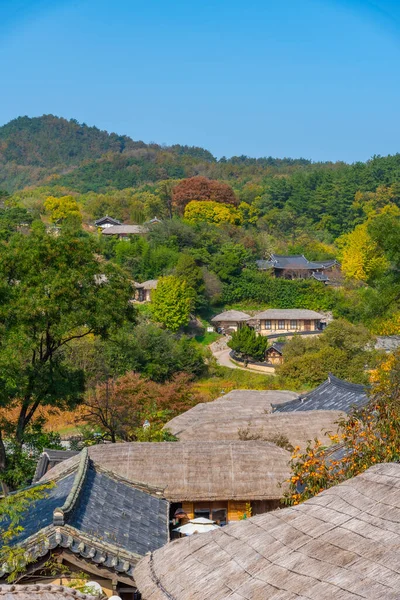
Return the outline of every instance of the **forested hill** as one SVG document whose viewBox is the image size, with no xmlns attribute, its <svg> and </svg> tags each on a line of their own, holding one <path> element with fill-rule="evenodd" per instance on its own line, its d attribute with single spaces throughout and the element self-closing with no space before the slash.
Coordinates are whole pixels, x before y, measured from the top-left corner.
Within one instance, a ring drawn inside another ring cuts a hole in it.
<svg viewBox="0 0 400 600">
<path fill-rule="evenodd" d="M 288 171 L 309 166 L 311 162 L 304 159 L 250 159 L 246 157 L 235 157 L 218 161 L 208 150 L 193 146 L 175 145 L 168 147 L 136 141 L 127 136 L 108 132 L 79 123 L 75 119 L 68 120 L 50 115 L 35 118 L 19 117 L 0 128 L 0 188 L 12 191 L 31 185 L 49 183 L 49 176 L 56 175 L 51 180 L 81 192 L 103 190 L 110 187 L 122 189 L 129 186 L 171 178 L 180 178 L 200 174 L 230 179 L 235 179 L 245 175 L 279 170 Z"/>
<path fill-rule="evenodd" d="M 254 206 L 262 218 L 270 220 L 276 230 L 281 219 L 295 235 L 296 230 L 312 229 L 326 232 L 336 237 L 364 219 L 365 207 L 371 203 L 370 194 L 377 194 L 378 204 L 389 200 L 400 206 L 400 154 L 384 157 L 375 157 L 364 163 L 315 163 L 305 159 L 250 158 L 245 156 L 216 159 L 209 151 L 199 147 L 178 145 L 166 147 L 133 140 L 129 137 L 107 132 L 70 120 L 48 115 L 36 118 L 21 117 L 0 128 L 0 189 L 13 193 L 28 187 L 41 189 L 41 195 L 90 194 L 107 195 L 107 201 L 98 197 L 95 210 L 87 211 L 89 220 L 107 210 L 112 211 L 115 216 L 137 220 L 140 214 L 134 208 L 135 201 L 142 212 L 140 194 L 151 192 L 156 194 L 159 182 L 171 179 L 174 186 L 179 180 L 199 176 L 229 183 L 238 199 Z M 129 203 L 126 198 L 133 193 L 134 197 Z M 120 190 L 123 197 L 115 193 Z M 126 203 L 132 205 L 128 211 Z"/>
</svg>

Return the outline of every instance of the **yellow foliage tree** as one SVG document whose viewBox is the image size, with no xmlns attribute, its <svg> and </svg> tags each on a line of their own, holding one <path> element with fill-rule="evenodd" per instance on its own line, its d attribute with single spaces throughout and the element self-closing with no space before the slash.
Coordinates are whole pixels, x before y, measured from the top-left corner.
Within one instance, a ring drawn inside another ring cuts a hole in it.
<svg viewBox="0 0 400 600">
<path fill-rule="evenodd" d="M 343 273 L 348 278 L 353 278 L 360 281 L 366 282 L 383 273 L 389 266 L 389 264 L 383 252 L 371 237 L 368 232 L 368 221 L 356 227 L 356 228 L 351 232 L 340 237 L 336 242 L 340 250 L 340 257 Z"/>
<path fill-rule="evenodd" d="M 66 219 L 72 217 L 82 222 L 82 218 L 77 201 L 73 196 L 66 196 L 58 197 L 50 196 L 45 199 L 44 206 L 45 210 L 49 213 L 51 221 L 54 223 L 58 223 L 62 222 Z"/>
<path fill-rule="evenodd" d="M 191 223 L 206 222 L 213 223 L 218 225 L 223 223 L 240 224 L 241 218 L 237 210 L 234 206 L 228 205 L 213 201 L 200 201 L 192 200 L 186 205 L 184 213 L 184 218 Z"/>
</svg>

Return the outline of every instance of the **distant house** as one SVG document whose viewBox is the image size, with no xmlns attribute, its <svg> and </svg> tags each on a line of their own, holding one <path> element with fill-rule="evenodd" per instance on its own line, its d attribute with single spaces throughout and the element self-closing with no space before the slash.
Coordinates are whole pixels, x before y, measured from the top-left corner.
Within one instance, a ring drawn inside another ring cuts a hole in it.
<svg viewBox="0 0 400 600">
<path fill-rule="evenodd" d="M 157 288 L 158 280 L 149 280 L 142 283 L 134 283 L 135 290 L 135 302 L 151 302 L 151 291 Z"/>
<path fill-rule="evenodd" d="M 269 335 L 277 333 L 290 333 L 294 334 L 297 332 L 319 332 L 324 328 L 323 315 L 315 311 L 304 309 L 269 309 L 258 313 L 252 317 L 250 323 L 255 325 L 255 329 L 262 335 Z"/>
<path fill-rule="evenodd" d="M 265 360 L 271 364 L 278 365 L 283 363 L 283 350 L 286 343 L 280 342 L 274 342 L 266 351 L 265 356 Z"/>
<path fill-rule="evenodd" d="M 106 216 L 99 219 L 95 221 L 95 226 L 104 229 L 114 226 L 121 225 L 121 223 L 122 222 L 107 215 Z"/>
<path fill-rule="evenodd" d="M 295 400 L 284 403 L 274 404 L 272 406 L 274 413 L 280 413 L 299 412 L 328 410 L 333 411 L 340 411 L 348 414 L 353 408 L 360 409 L 368 403 L 369 399 L 367 395 L 365 386 L 358 384 L 354 384 L 338 378 L 329 373 L 328 379 L 319 386 L 310 392 L 301 396 Z"/>
<path fill-rule="evenodd" d="M 59 582 L 61 577 L 65 577 L 65 568 L 77 572 L 82 572 L 99 583 L 108 596 L 117 594 L 127 599 L 133 600 L 135 596 L 134 568 L 140 557 L 164 545 L 169 539 L 169 503 L 165 498 L 162 491 L 152 486 L 125 480 L 93 463 L 86 447 L 80 454 L 58 464 L 45 475 L 45 481 L 53 481 L 54 485 L 43 498 L 34 503 L 22 517 L 19 524 L 23 529 L 13 544 L 20 547 L 29 555 L 27 580 L 34 583 L 45 579 L 48 584 Z M 0 566 L 0 583 L 6 579 L 10 568 L 6 563 Z M 3 529 L 8 527 L 6 522 L 0 525 L 0 538 Z M 49 558 L 53 558 L 51 567 L 47 567 Z"/>
<path fill-rule="evenodd" d="M 132 235 L 143 235 L 148 233 L 148 229 L 144 226 L 140 225 L 125 225 L 113 225 L 102 229 L 102 234 L 105 235 L 110 236 L 114 235 L 121 239 L 124 238 L 128 238 Z"/>
<path fill-rule="evenodd" d="M 340 267 L 340 264 L 334 259 L 323 261 L 310 261 L 303 255 L 282 255 L 272 254 L 268 260 L 257 260 L 256 264 L 259 270 L 266 271 L 271 271 L 275 277 L 280 277 L 288 279 L 312 278 L 325 283 L 329 281 L 328 273 L 334 269 Z"/>
<path fill-rule="evenodd" d="M 88 452 L 94 468 L 103 470 L 127 485 L 135 485 L 139 482 L 152 488 L 163 490 L 163 497 L 170 502 L 170 514 L 174 515 L 178 508 L 183 510 L 189 518 L 206 517 L 223 524 L 228 521 L 239 520 L 246 511 L 246 503 L 250 503 L 255 514 L 276 508 L 285 489 L 278 484 L 287 480 L 290 473 L 288 465 L 291 454 L 273 443 L 262 441 L 211 441 L 206 444 L 202 441 L 174 442 L 133 442 L 91 446 Z M 137 518 L 143 518 L 143 525 L 138 524 L 138 535 L 144 536 L 151 533 L 150 527 L 156 526 L 152 518 L 142 509 L 133 508 L 129 515 L 138 512 Z M 47 481 L 66 472 L 79 461 L 79 457 L 74 457 L 57 466 L 45 475 Z M 163 519 L 158 519 L 158 527 L 163 528 Z M 115 511 L 110 511 L 111 518 Z"/>
<path fill-rule="evenodd" d="M 156 217 L 155 217 L 144 223 L 147 225 L 153 225 L 162 223 L 162 220 L 161 220 Z"/>
<path fill-rule="evenodd" d="M 219 314 L 212 318 L 211 322 L 215 324 L 217 328 L 225 331 L 229 330 L 236 331 L 246 323 L 251 317 L 246 313 L 239 311 L 234 310 L 230 310 Z"/>
</svg>

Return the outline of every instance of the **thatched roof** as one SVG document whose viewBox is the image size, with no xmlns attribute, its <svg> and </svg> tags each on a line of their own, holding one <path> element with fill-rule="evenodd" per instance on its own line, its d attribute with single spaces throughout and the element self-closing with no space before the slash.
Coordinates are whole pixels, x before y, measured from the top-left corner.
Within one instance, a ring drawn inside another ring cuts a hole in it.
<svg viewBox="0 0 400 600">
<path fill-rule="evenodd" d="M 338 429 L 336 422 L 344 414 L 337 411 L 316 411 L 299 414 L 286 413 L 278 414 L 271 414 L 271 404 L 278 405 L 297 396 L 294 392 L 236 390 L 213 402 L 199 404 L 171 420 L 165 427 L 178 437 L 180 441 L 209 441 L 236 440 L 243 439 L 244 435 L 251 437 L 256 435 L 263 439 L 273 440 L 280 434 L 286 437 L 293 446 L 299 446 L 303 448 L 308 442 L 316 437 L 323 439 L 326 431 L 334 432 Z"/>
<path fill-rule="evenodd" d="M 251 318 L 249 315 L 241 311 L 233 310 L 228 311 L 224 312 L 217 315 L 210 320 L 213 322 L 220 322 L 224 321 L 229 322 L 237 322 L 246 321 Z"/>
<path fill-rule="evenodd" d="M 338 428 L 337 421 L 345 415 L 337 411 L 315 411 L 311 413 L 292 414 L 294 413 L 268 414 L 254 418 L 241 417 L 240 413 L 228 413 L 221 416 L 221 420 L 194 421 L 192 426 L 188 427 L 182 431 L 174 432 L 180 441 L 201 441 L 206 442 L 220 440 L 227 440 L 254 439 L 254 437 L 274 442 L 278 436 L 282 436 L 288 440 L 292 446 L 300 446 L 303 450 L 307 445 L 308 441 L 317 438 L 329 445 L 329 439 L 325 436 L 326 432 L 336 433 Z"/>
<path fill-rule="evenodd" d="M 315 311 L 310 310 L 306 309 L 268 309 L 257 314 L 251 319 L 258 320 L 319 320 L 323 318 L 323 315 Z"/>
<path fill-rule="evenodd" d="M 340 600 L 399 600 L 400 594 L 400 464 L 389 463 L 375 466 L 361 475 L 328 490 L 300 505 L 263 514 L 247 520 L 236 522 L 212 532 L 176 541 L 143 558 L 135 569 L 135 579 L 144 600 L 280 600 Z"/>
<path fill-rule="evenodd" d="M 210 421 L 221 423 L 236 416 L 240 416 L 245 423 L 252 419 L 263 416 L 267 412 L 272 414 L 272 406 L 298 399 L 298 393 L 287 391 L 263 390 L 232 390 L 232 391 L 220 397 L 212 402 L 201 403 L 174 418 L 166 424 L 165 428 L 167 428 L 176 435 L 197 423 L 204 423 Z"/>
<path fill-rule="evenodd" d="M 317 410 L 322 410 L 341 411 L 348 413 L 354 408 L 359 409 L 366 405 L 369 400 L 367 395 L 365 386 L 358 384 L 354 384 L 338 378 L 329 373 L 327 380 L 310 392 L 301 396 L 294 400 L 273 405 L 273 410 L 278 413 L 289 412 L 305 412 Z"/>
<path fill-rule="evenodd" d="M 41 585 L 0 585 L 0 596 L 1 600 L 94 600 L 94 596 L 82 593 L 72 588 L 58 585 Z"/>
<path fill-rule="evenodd" d="M 257 441 L 233 442 L 223 441 L 205 443 L 201 442 L 124 443 L 93 446 L 89 448 L 89 455 L 95 466 L 99 466 L 133 483 L 140 482 L 163 490 L 164 497 L 173 502 L 190 501 L 229 500 L 233 499 L 246 500 L 279 499 L 283 493 L 278 484 L 287 478 L 289 473 L 288 469 L 289 453 L 272 443 Z M 76 456 L 57 466 L 46 474 L 42 480 L 50 480 L 61 472 L 66 472 L 77 460 Z"/>
</svg>

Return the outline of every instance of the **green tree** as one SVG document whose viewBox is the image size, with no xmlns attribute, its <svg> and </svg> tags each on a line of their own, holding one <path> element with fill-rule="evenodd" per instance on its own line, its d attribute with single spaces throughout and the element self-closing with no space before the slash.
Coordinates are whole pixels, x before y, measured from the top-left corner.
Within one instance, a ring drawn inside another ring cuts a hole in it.
<svg viewBox="0 0 400 600">
<path fill-rule="evenodd" d="M 73 408 L 81 399 L 84 387 L 83 371 L 67 365 L 65 359 L 65 350 L 71 342 L 93 334 L 105 337 L 127 319 L 133 320 L 134 313 L 129 301 L 132 294 L 131 285 L 123 272 L 113 265 L 99 261 L 91 241 L 62 233 L 58 236 L 48 235 L 42 223 L 34 224 L 30 235 L 15 234 L 7 244 L 3 243 L 0 254 L 0 323 L 1 333 L 0 356 L 0 407 L 7 408 L 11 406 L 19 408 L 16 423 L 4 422 L 0 425 L 0 465 L 0 472 L 7 468 L 7 456 L 3 437 L 14 439 L 19 445 L 23 446 L 26 429 L 33 420 L 40 406 L 52 406 L 61 409 Z"/>
<path fill-rule="evenodd" d="M 19 547 L 16 543 L 20 534 L 25 530 L 21 525 L 21 521 L 31 508 L 40 500 L 46 497 L 54 484 L 49 483 L 33 487 L 14 495 L 6 496 L 0 503 L 0 529 L 2 542 L 0 549 L 0 564 L 7 564 L 10 569 L 7 581 L 11 583 L 18 579 L 19 576 L 25 572 L 27 561 L 29 562 L 29 557 L 26 552 L 25 548 Z"/>
<path fill-rule="evenodd" d="M 253 359 L 259 361 L 265 361 L 265 352 L 268 346 L 268 342 L 267 338 L 259 335 L 255 332 L 255 330 L 247 326 L 243 326 L 233 333 L 230 341 L 228 342 L 228 346 L 246 359 Z"/>
<path fill-rule="evenodd" d="M 205 286 L 203 274 L 201 268 L 197 266 L 196 262 L 192 256 L 184 253 L 180 255 L 179 259 L 174 269 L 173 274 L 180 279 L 186 281 L 187 285 L 195 291 L 195 302 L 196 306 L 201 305 L 204 300 Z"/>
<path fill-rule="evenodd" d="M 211 268 L 218 276 L 223 281 L 228 281 L 233 277 L 238 276 L 250 257 L 249 251 L 241 244 L 237 244 L 229 242 L 222 245 L 219 252 L 212 257 Z"/>
<path fill-rule="evenodd" d="M 188 286 L 187 282 L 175 276 L 167 276 L 159 279 L 157 287 L 153 292 L 151 308 L 154 319 L 172 331 L 177 331 L 182 327 L 188 324 L 194 303 L 194 292 L 192 288 Z"/>
</svg>

